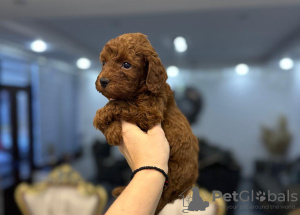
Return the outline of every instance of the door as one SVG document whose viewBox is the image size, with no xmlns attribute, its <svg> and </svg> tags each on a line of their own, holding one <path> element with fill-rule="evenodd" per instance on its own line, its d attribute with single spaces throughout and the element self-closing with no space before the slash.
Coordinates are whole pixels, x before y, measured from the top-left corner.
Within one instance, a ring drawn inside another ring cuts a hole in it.
<svg viewBox="0 0 300 215">
<path fill-rule="evenodd" d="M 14 199 L 14 188 L 22 181 L 30 181 L 34 165 L 33 162 L 33 132 L 32 127 L 31 86 L 23 87 L 0 85 L 0 186 L 3 191 L 4 210 L 5 214 L 12 214 L 16 215 L 19 214 Z"/>
</svg>

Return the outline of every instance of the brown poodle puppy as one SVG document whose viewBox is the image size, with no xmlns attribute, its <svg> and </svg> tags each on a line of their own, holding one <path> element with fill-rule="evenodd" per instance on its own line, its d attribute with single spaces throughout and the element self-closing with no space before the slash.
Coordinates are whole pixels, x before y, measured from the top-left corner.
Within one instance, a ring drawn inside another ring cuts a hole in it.
<svg viewBox="0 0 300 215">
<path fill-rule="evenodd" d="M 169 172 L 169 186 L 164 189 L 156 211 L 156 215 L 163 209 L 165 205 L 174 201 L 186 189 L 194 184 L 198 176 L 198 141 L 192 132 L 191 128 L 186 118 L 176 106 L 173 93 L 170 87 L 166 82 L 167 78 L 167 73 L 160 59 L 152 46 L 146 36 L 140 33 L 132 33 L 122 35 L 109 41 L 104 47 L 100 55 L 100 59 L 103 64 L 103 68 L 96 81 L 96 89 L 109 99 L 109 102 L 102 108 L 98 110 L 94 119 L 94 126 L 101 131 L 102 131 L 110 145 L 118 145 L 122 139 L 121 119 L 138 125 L 144 132 L 160 122 L 170 145 Z M 123 191 L 124 187 L 114 189 L 113 193 L 116 197 Z"/>
</svg>

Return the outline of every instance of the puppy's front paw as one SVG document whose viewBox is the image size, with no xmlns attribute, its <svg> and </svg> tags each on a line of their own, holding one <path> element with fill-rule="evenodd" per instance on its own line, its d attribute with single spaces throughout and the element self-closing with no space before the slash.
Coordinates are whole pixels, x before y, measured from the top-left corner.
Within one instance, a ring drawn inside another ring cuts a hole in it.
<svg viewBox="0 0 300 215">
<path fill-rule="evenodd" d="M 105 132 L 105 136 L 107 141 L 110 145 L 112 145 L 116 146 L 120 144 L 122 140 L 122 132 L 121 123 L 117 121 L 113 121 L 106 130 Z"/>
<path fill-rule="evenodd" d="M 130 109 L 130 105 L 126 102 L 122 100 L 113 100 L 109 102 L 108 102 L 105 107 L 111 111 L 111 112 L 115 114 L 114 115 L 119 117 L 121 116 L 123 111 L 125 110 L 129 110 Z"/>
<path fill-rule="evenodd" d="M 113 120 L 111 112 L 104 107 L 105 108 L 98 109 L 94 118 L 93 125 L 103 133 L 105 133 L 105 132 L 107 129 L 112 120 Z"/>
</svg>

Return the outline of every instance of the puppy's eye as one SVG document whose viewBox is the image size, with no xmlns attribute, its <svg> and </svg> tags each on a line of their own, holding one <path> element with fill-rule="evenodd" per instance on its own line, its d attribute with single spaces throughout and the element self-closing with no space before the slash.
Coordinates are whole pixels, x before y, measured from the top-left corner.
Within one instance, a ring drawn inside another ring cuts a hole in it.
<svg viewBox="0 0 300 215">
<path fill-rule="evenodd" d="M 105 65 L 105 61 L 103 61 L 102 64 L 103 67 Z"/>
<path fill-rule="evenodd" d="M 124 68 L 127 69 L 131 68 L 131 64 L 127 62 L 124 62 L 123 65 Z"/>
</svg>

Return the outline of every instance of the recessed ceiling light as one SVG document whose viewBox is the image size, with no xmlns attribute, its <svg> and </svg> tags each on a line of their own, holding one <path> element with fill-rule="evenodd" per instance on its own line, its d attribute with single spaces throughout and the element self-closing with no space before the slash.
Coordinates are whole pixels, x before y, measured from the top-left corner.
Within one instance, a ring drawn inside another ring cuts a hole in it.
<svg viewBox="0 0 300 215">
<path fill-rule="evenodd" d="M 167 68 L 167 72 L 168 76 L 172 77 L 176 77 L 179 73 L 179 71 L 178 67 L 174 66 L 170 66 Z"/>
<path fill-rule="evenodd" d="M 47 44 L 42 40 L 36 40 L 32 42 L 31 45 L 31 49 L 32 51 L 40 53 L 46 51 L 47 47 Z"/>
<path fill-rule="evenodd" d="M 180 36 L 181 37 L 176 37 L 174 40 L 175 51 L 176 50 L 178 52 L 185 52 L 187 49 L 187 45 L 186 40 L 185 38 Z"/>
<path fill-rule="evenodd" d="M 81 69 L 86 69 L 90 68 L 91 64 L 90 60 L 86 58 L 81 58 L 77 60 L 77 64 L 76 62 L 78 68 Z"/>
<path fill-rule="evenodd" d="M 285 70 L 289 70 L 293 68 L 294 66 L 294 61 L 292 59 L 288 58 L 284 58 L 280 60 L 279 65 L 281 69 Z"/>
<path fill-rule="evenodd" d="M 249 68 L 247 64 L 238 64 L 235 68 L 236 73 L 239 75 L 245 75 L 249 72 Z"/>
</svg>

